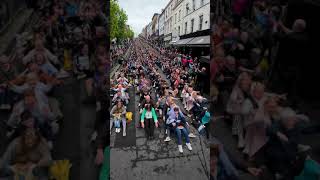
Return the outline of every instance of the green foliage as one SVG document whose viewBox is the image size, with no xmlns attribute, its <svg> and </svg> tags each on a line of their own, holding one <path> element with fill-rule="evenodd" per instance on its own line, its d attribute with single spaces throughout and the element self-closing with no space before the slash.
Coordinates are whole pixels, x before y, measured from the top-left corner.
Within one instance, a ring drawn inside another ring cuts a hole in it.
<svg viewBox="0 0 320 180">
<path fill-rule="evenodd" d="M 115 0 L 110 0 L 110 36 L 111 40 L 115 38 L 120 41 L 129 38 L 133 38 L 134 34 L 134 33 L 130 27 L 126 25 L 128 18 L 128 17 L 126 13 L 123 9 L 121 9 L 117 1 Z"/>
</svg>

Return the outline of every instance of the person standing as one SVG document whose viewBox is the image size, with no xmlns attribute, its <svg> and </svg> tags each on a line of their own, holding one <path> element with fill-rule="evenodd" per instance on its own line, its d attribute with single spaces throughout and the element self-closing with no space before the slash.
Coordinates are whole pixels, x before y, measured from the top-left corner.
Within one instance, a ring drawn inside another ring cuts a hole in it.
<svg viewBox="0 0 320 180">
<path fill-rule="evenodd" d="M 141 117 L 141 125 L 143 129 L 144 127 L 146 134 L 147 138 L 150 140 L 154 138 L 154 127 L 156 126 L 158 129 L 158 121 L 157 116 L 155 110 L 151 105 L 152 104 L 146 104 L 146 105 L 143 110 Z"/>
</svg>

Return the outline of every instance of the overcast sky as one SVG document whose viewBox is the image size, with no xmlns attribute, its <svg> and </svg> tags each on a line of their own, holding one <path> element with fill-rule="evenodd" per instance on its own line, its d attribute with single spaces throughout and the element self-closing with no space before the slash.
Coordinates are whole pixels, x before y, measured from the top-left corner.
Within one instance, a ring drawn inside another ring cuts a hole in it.
<svg viewBox="0 0 320 180">
<path fill-rule="evenodd" d="M 161 13 L 161 9 L 164 9 L 167 4 L 170 0 L 118 0 L 119 4 L 120 4 L 120 8 L 123 8 L 128 16 L 128 23 L 132 28 L 135 34 L 135 36 L 139 35 L 144 27 L 150 22 L 154 13 Z"/>
</svg>

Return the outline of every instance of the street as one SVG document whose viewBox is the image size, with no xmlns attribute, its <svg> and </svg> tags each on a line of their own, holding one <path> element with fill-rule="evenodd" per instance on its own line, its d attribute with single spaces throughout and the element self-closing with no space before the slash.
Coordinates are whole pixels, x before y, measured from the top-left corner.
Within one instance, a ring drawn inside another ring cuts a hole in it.
<svg viewBox="0 0 320 180">
<path fill-rule="evenodd" d="M 130 97 L 130 101 L 127 107 L 127 111 L 134 113 L 134 121 L 127 125 L 127 136 L 123 138 L 122 133 L 116 134 L 112 129 L 110 148 L 111 146 L 111 155 L 110 159 L 111 163 L 111 179 L 150 179 L 155 180 L 166 179 L 170 180 L 179 179 L 208 179 L 209 167 L 209 155 L 208 140 L 198 134 L 196 129 L 191 125 L 189 130 L 196 134 L 196 138 L 191 138 L 192 147 L 193 147 L 192 151 L 186 151 L 186 149 L 182 155 L 177 149 L 175 140 L 171 140 L 170 142 L 164 142 L 165 136 L 163 127 L 155 128 L 155 140 L 147 140 L 144 129 L 138 127 L 140 121 L 139 106 L 138 108 L 139 98 L 134 87 L 131 87 L 128 91 Z M 158 71 L 162 77 L 166 77 L 159 68 Z M 179 99 L 175 102 L 183 109 Z M 151 48 L 148 44 L 142 44 L 146 47 Z M 150 96 L 155 96 L 153 91 Z M 122 72 L 121 68 L 117 71 Z"/>
</svg>

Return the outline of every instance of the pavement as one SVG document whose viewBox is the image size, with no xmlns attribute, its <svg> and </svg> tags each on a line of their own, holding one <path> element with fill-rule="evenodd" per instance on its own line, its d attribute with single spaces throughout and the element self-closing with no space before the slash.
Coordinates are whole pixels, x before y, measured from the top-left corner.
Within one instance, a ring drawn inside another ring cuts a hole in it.
<svg viewBox="0 0 320 180">
<path fill-rule="evenodd" d="M 111 165 L 110 173 L 111 179 L 119 179 L 124 180 L 128 179 L 151 180 L 160 180 L 164 179 L 168 180 L 185 179 L 194 179 L 207 180 L 208 178 L 207 173 L 209 169 L 209 150 L 201 137 L 191 138 L 191 142 L 193 149 L 190 153 L 184 145 L 184 153 L 181 155 L 178 151 L 177 144 L 174 137 L 169 143 L 164 142 L 164 130 L 160 128 L 155 129 L 155 140 L 146 140 L 144 129 L 136 128 L 135 127 L 140 121 L 139 109 L 136 105 L 133 113 L 135 122 L 130 124 L 128 128 L 126 137 L 122 137 L 122 132 L 114 136 L 114 129 L 111 136 L 111 155 L 110 159 Z M 138 95 L 134 97 L 135 105 L 139 102 Z M 115 140 L 112 138 L 116 136 Z M 131 108 L 129 104 L 129 109 Z"/>
<path fill-rule="evenodd" d="M 57 139 L 54 143 L 54 151 L 52 151 L 53 158 L 56 160 L 65 159 L 69 159 L 72 164 L 70 171 L 70 180 L 82 180 L 97 179 L 99 170 L 99 168 L 94 164 L 95 154 L 94 146 L 90 142 L 91 135 L 94 130 L 94 123 L 96 115 L 95 105 L 83 105 L 82 100 L 86 98 L 84 86 L 84 80 L 77 80 L 73 78 L 68 78 L 65 82 L 64 86 L 56 89 L 55 95 L 62 103 L 62 111 L 64 115 L 64 119 L 62 121 Z"/>
</svg>

